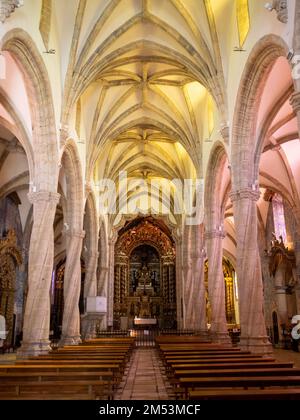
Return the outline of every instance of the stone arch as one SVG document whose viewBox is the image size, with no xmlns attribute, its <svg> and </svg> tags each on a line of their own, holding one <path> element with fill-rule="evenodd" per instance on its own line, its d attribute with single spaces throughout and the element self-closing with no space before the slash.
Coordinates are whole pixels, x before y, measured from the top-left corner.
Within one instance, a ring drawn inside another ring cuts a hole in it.
<svg viewBox="0 0 300 420">
<path fill-rule="evenodd" d="M 82 167 L 76 144 L 72 139 L 68 139 L 66 142 L 61 155 L 61 166 L 64 168 L 65 172 L 67 187 L 67 220 L 70 229 L 77 231 L 82 230 L 83 222 L 84 197 L 83 188 L 83 174 Z"/>
<path fill-rule="evenodd" d="M 33 139 L 35 162 L 36 169 L 35 174 L 35 183 L 38 191 L 47 191 L 56 192 L 58 172 L 58 147 L 56 131 L 55 116 L 50 81 L 45 64 L 34 42 L 27 32 L 21 29 L 13 29 L 6 34 L 3 39 L 2 46 L 3 51 L 10 52 L 18 64 L 23 75 L 29 100 L 33 129 Z"/>
<path fill-rule="evenodd" d="M 205 197 L 204 196 L 205 203 L 205 207 L 206 227 L 209 229 L 215 229 L 217 224 L 219 224 L 223 217 L 222 212 L 223 207 L 222 204 L 222 200 L 220 188 L 220 180 L 225 167 L 226 161 L 228 157 L 226 149 L 222 142 L 218 141 L 214 145 L 211 151 L 207 169 L 206 174 Z"/>
<path fill-rule="evenodd" d="M 264 86 L 274 63 L 281 56 L 285 57 L 288 51 L 288 47 L 282 38 L 276 35 L 267 35 L 259 40 L 251 52 L 245 67 L 242 77 L 237 96 L 233 124 L 232 139 L 231 158 L 233 173 L 233 182 L 234 190 L 251 187 L 258 177 L 257 171 L 254 166 L 256 142 L 252 140 L 256 138 L 256 123 L 259 106 L 263 91 Z"/>
<path fill-rule="evenodd" d="M 10 131 L 18 140 L 24 148 L 28 163 L 30 178 L 32 181 L 34 177 L 34 154 L 32 146 L 30 140 L 18 111 L 17 111 L 15 106 L 10 99 L 5 91 L 0 87 L 0 103 L 9 114 L 12 118 L 15 123 L 15 126 L 1 116 L 0 119 L 0 125 Z"/>
</svg>

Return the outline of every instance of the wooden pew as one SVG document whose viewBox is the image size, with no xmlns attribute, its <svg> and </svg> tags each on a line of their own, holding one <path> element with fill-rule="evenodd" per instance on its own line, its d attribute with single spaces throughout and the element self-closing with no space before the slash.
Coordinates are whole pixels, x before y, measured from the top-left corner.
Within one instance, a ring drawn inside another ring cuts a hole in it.
<svg viewBox="0 0 300 420">
<path fill-rule="evenodd" d="M 286 387 L 290 386 L 294 387 L 296 386 L 300 386 L 300 376 L 266 376 L 242 377 L 204 377 L 202 378 L 198 377 L 194 378 L 190 377 L 182 377 L 178 378 L 178 382 L 181 387 L 185 389 L 185 396 L 187 400 L 189 390 L 202 387 L 207 388 L 211 387 L 216 388 L 230 387 L 231 388 L 238 387 L 246 389 L 252 387 L 258 387 L 262 389 L 268 387 L 275 386 Z"/>
<path fill-rule="evenodd" d="M 106 397 L 105 388 L 107 385 L 107 381 L 96 380 L 89 380 L 87 381 L 79 380 L 75 382 L 73 381 L 36 381 L 32 382 L 19 380 L 20 381 L 6 383 L 0 382 L 0 400 L 6 399 L 10 397 L 19 397 L 34 398 L 37 396 L 43 396 L 44 399 L 51 398 L 55 398 L 55 396 L 61 396 L 73 399 L 77 397 L 77 394 L 84 395 L 90 399 L 102 398 Z"/>
<path fill-rule="evenodd" d="M 282 389 L 244 390 L 235 389 L 231 390 L 204 390 L 190 391 L 187 397 L 191 400 L 257 400 L 300 400 L 300 388 L 289 388 L 287 389 Z"/>
<path fill-rule="evenodd" d="M 267 362 L 261 361 L 253 363 L 253 360 L 251 360 L 251 363 L 246 362 L 242 363 L 216 363 L 218 364 L 212 363 L 210 364 L 206 363 L 184 364 L 173 364 L 171 365 L 174 370 L 187 369 L 195 369 L 214 370 L 218 369 L 222 370 L 230 368 L 231 370 L 236 369 L 251 369 L 262 368 L 266 369 L 275 368 L 292 368 L 294 364 L 293 362 Z"/>
<path fill-rule="evenodd" d="M 300 369 L 294 368 L 271 368 L 267 369 L 263 368 L 259 368 L 251 369 L 246 368 L 244 369 L 228 369 L 218 370 L 214 369 L 208 370 L 198 370 L 200 369 L 192 370 L 174 370 L 174 376 L 178 378 L 187 377 L 191 378 L 194 377 L 198 378 L 207 377 L 241 377 L 264 376 L 300 376 Z"/>
</svg>

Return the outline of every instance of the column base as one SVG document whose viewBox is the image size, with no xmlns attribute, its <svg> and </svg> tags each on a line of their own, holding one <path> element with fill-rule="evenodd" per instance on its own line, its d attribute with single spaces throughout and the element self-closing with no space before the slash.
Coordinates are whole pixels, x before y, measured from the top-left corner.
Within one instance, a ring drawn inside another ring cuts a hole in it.
<svg viewBox="0 0 300 420">
<path fill-rule="evenodd" d="M 18 359 L 27 358 L 33 356 L 37 356 L 43 354 L 47 354 L 52 350 L 50 344 L 50 340 L 45 340 L 47 341 L 33 342 L 22 342 L 21 346 L 17 351 L 17 357 Z"/>
<path fill-rule="evenodd" d="M 81 343 L 82 343 L 82 341 L 80 335 L 76 336 L 62 336 L 59 342 L 59 347 L 70 346 L 75 346 Z"/>
<path fill-rule="evenodd" d="M 92 339 L 97 337 L 97 328 L 103 317 L 103 314 L 95 313 L 87 313 L 82 315 L 81 316 L 81 334 L 83 339 L 86 340 Z"/>
<path fill-rule="evenodd" d="M 211 340 L 215 343 L 221 344 L 228 345 L 232 346 L 232 341 L 228 333 L 228 332 L 210 332 Z"/>
<path fill-rule="evenodd" d="M 206 330 L 195 330 L 194 335 L 198 337 L 202 337 L 200 338 L 204 341 L 203 342 L 211 341 L 211 338 L 209 332 Z"/>
<path fill-rule="evenodd" d="M 253 353 L 261 354 L 265 355 L 269 355 L 273 354 L 273 348 L 267 336 L 249 337 L 241 336 L 240 340 L 240 344 L 239 347 L 243 350 L 250 351 Z"/>
</svg>

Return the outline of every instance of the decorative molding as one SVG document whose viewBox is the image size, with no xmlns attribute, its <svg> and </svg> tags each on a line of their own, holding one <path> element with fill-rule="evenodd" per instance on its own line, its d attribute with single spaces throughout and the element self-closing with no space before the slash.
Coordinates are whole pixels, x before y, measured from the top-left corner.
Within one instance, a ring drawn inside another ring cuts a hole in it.
<svg viewBox="0 0 300 420">
<path fill-rule="evenodd" d="M 264 201 L 269 202 L 271 202 L 275 194 L 275 192 L 267 188 L 265 192 L 263 197 Z"/>
<path fill-rule="evenodd" d="M 0 20 L 3 24 L 4 23 L 6 19 L 10 17 L 10 16 L 15 10 L 15 9 L 20 7 L 24 5 L 24 0 L 1 0 L 0 3 Z"/>
<path fill-rule="evenodd" d="M 285 24 L 288 22 L 288 15 L 287 0 L 274 0 L 273 3 L 273 8 L 276 10 L 277 14 L 277 19 L 281 22 Z"/>
<path fill-rule="evenodd" d="M 227 125 L 223 125 L 220 130 L 221 135 L 223 139 L 226 144 L 229 144 L 230 133 L 229 126 Z"/>
<path fill-rule="evenodd" d="M 58 204 L 60 199 L 60 194 L 52 192 L 46 191 L 40 191 L 38 192 L 34 192 L 28 193 L 28 198 L 30 202 L 30 203 L 35 204 L 35 203 L 43 201 L 44 202 L 51 202 L 54 204 Z"/>
<path fill-rule="evenodd" d="M 116 247 L 116 251 L 117 253 L 121 252 L 125 254 L 129 255 L 134 248 L 140 244 L 148 244 L 154 246 L 155 249 L 158 249 L 160 255 L 175 255 L 175 251 L 171 241 L 167 235 L 158 227 L 154 225 L 146 219 L 140 223 L 135 229 L 131 229 L 125 232 L 118 240 Z"/>
<path fill-rule="evenodd" d="M 221 230 L 213 229 L 215 230 L 207 231 L 206 231 L 204 236 L 206 240 L 217 238 L 224 239 L 226 236 L 226 234 L 223 229 Z"/>
<path fill-rule="evenodd" d="M 252 201 L 253 201 L 257 202 L 260 197 L 260 191 L 251 189 L 249 186 L 248 188 L 244 188 L 240 190 L 235 191 L 229 194 L 229 196 L 232 202 L 237 201 L 239 201 L 243 199 L 249 199 Z"/>
<path fill-rule="evenodd" d="M 272 2 L 268 3 L 265 4 L 265 7 L 268 11 L 272 12 L 274 10 L 276 11 L 277 15 L 277 19 L 281 22 L 285 24 L 288 23 L 288 15 L 287 0 L 273 0 Z"/>
</svg>

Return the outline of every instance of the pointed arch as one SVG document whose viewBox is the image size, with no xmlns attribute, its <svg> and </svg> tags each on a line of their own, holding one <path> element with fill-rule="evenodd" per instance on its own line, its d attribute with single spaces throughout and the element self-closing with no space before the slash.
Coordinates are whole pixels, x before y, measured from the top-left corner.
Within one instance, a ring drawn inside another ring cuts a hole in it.
<svg viewBox="0 0 300 420">
<path fill-rule="evenodd" d="M 224 171 L 227 160 L 228 162 L 228 157 L 226 149 L 224 145 L 221 141 L 217 141 L 214 145 L 211 151 L 206 173 L 205 186 L 205 197 L 204 195 L 205 205 L 206 225 L 207 229 L 215 229 L 217 224 L 219 224 L 224 216 L 222 213 L 224 197 L 222 197 L 221 185 L 222 183 L 221 181 L 224 175 Z"/>
<path fill-rule="evenodd" d="M 34 42 L 28 33 L 21 29 L 13 29 L 4 36 L 2 43 L 2 50 L 10 52 L 17 63 L 23 75 L 29 100 L 31 115 L 33 126 L 33 144 L 36 170 L 35 173 L 35 183 L 39 191 L 46 190 L 56 192 L 58 173 L 58 148 L 52 91 L 48 74 L 45 64 Z"/>
<path fill-rule="evenodd" d="M 67 188 L 67 219 L 71 229 L 78 231 L 82 230 L 83 222 L 84 199 L 83 186 L 83 175 L 82 166 L 76 144 L 70 137 L 66 142 L 64 148 L 62 149 L 61 164 L 64 169 L 66 178 Z"/>
<path fill-rule="evenodd" d="M 238 92 L 235 109 L 232 136 L 231 158 L 233 173 L 233 180 L 234 190 L 238 190 L 242 188 L 249 188 L 258 177 L 257 170 L 254 165 L 256 142 L 256 126 L 258 110 L 262 95 L 264 85 L 276 60 L 281 56 L 285 57 L 288 51 L 288 47 L 283 39 L 276 35 L 267 35 L 259 40 L 250 54 L 244 70 Z"/>
</svg>

